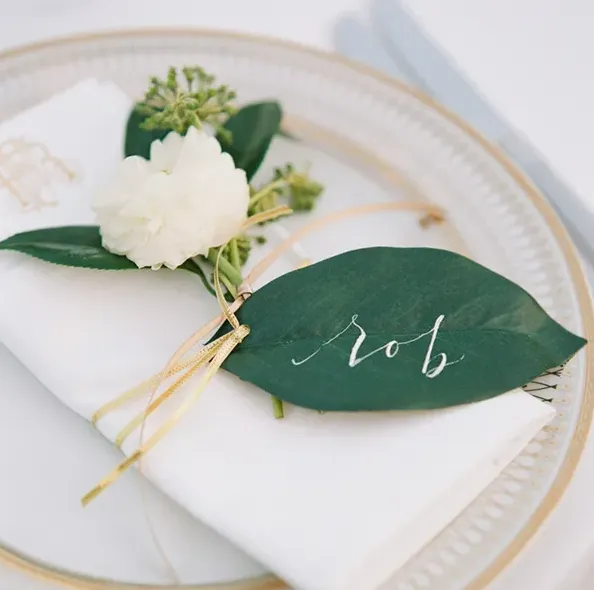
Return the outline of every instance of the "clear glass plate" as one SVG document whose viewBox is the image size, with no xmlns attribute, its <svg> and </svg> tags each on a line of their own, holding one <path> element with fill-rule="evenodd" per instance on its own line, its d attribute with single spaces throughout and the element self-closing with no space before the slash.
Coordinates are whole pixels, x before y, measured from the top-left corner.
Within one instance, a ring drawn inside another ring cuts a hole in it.
<svg viewBox="0 0 594 590">
<path fill-rule="evenodd" d="M 332 56 L 276 41 L 207 31 L 167 31 L 126 32 L 55 41 L 6 53 L 0 59 L 0 118 L 4 119 L 87 76 L 114 81 L 133 96 L 139 96 L 150 74 L 164 73 L 169 65 L 200 64 L 240 91 L 242 101 L 277 97 L 286 109 L 286 127 L 301 139 L 295 142 L 279 138 L 265 163 L 264 172 L 287 160 L 312 164 L 312 173 L 329 187 L 316 215 L 360 203 L 396 199 L 418 199 L 436 202 L 447 209 L 449 226 L 423 231 L 414 216 L 380 215 L 342 222 L 324 235 L 309 237 L 301 246 L 315 259 L 344 250 L 371 244 L 430 245 L 462 251 L 527 288 L 557 321 L 590 339 L 594 331 L 589 294 L 576 254 L 561 224 L 530 182 L 497 150 L 464 123 L 424 96 L 397 82 Z M 118 454 L 87 423 L 72 414 L 26 372 L 5 349 L 0 349 L 0 368 L 6 393 L 0 397 L 0 463 L 4 477 L 0 492 L 0 553 L 6 562 L 45 579 L 80 588 L 173 587 L 149 537 L 133 478 L 118 486 L 91 509 L 80 510 L 78 500 L 99 463 L 107 470 L 117 462 Z M 533 391 L 556 405 L 557 417 L 481 496 L 388 583 L 386 590 L 481 590 L 517 554 L 552 510 L 570 480 L 584 444 L 593 409 L 591 361 L 583 350 L 560 372 L 530 386 Z M 196 521 L 153 489 L 148 500 L 160 534 L 186 586 L 268 590 L 284 586 L 245 555 Z M 298 218 L 283 223 L 288 232 L 303 222 Z"/>
</svg>

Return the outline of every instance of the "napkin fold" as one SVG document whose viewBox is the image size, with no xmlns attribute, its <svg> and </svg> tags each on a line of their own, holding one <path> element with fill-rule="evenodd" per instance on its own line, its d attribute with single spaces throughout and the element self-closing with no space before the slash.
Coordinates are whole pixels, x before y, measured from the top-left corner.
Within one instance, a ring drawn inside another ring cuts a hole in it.
<svg viewBox="0 0 594 590">
<path fill-rule="evenodd" d="M 182 421 L 143 459 L 143 473 L 177 502 L 301 590 L 375 590 L 438 533 L 483 490 L 553 416 L 553 408 L 519 391 L 473 405 L 429 412 L 319 413 L 288 406 L 285 421 L 274 420 L 268 394 L 221 371 Z M 15 254 L 3 273 L 3 287 L 0 293 L 0 339 L 62 402 L 87 419 L 102 405 L 162 368 L 173 352 L 187 337 L 218 313 L 217 304 L 194 276 L 179 271 L 106 272 L 58 267 Z M 122 119 L 115 116 L 110 130 L 88 151 L 81 145 L 77 155 L 92 177 L 111 165 L 114 138 L 121 134 Z M 85 222 L 91 218 L 87 194 L 81 195 L 86 203 L 74 203 L 66 193 L 53 213 L 38 212 L 37 226 L 60 223 Z M 143 399 L 108 415 L 97 426 L 110 441 L 147 402 Z M 156 430 L 193 388 L 189 382 L 148 419 L 146 437 Z M 263 282 L 296 267 L 290 254 L 273 267 Z M 22 225 L 17 214 L 4 220 L 3 232 L 21 231 Z M 139 443 L 137 432 L 124 443 L 123 452 L 130 455 Z"/>
</svg>

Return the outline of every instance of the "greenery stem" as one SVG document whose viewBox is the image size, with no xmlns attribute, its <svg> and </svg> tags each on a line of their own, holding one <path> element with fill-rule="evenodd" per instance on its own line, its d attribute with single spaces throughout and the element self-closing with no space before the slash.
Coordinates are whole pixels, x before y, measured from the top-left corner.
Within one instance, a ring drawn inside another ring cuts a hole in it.
<svg viewBox="0 0 594 590">
<path fill-rule="evenodd" d="M 237 272 L 241 270 L 241 264 L 240 259 L 237 239 L 233 238 L 229 243 L 230 249 L 230 256 L 232 265 L 236 268 Z"/>
<path fill-rule="evenodd" d="M 237 290 L 235 287 L 228 278 L 224 274 L 220 274 L 220 280 L 234 299 L 237 297 Z"/>
<path fill-rule="evenodd" d="M 223 256 L 220 256 L 219 261 L 219 269 L 222 275 L 226 275 L 227 279 L 234 285 L 239 287 L 243 281 L 242 275 L 237 268 Z M 216 265 L 218 253 L 218 248 L 210 248 L 208 255 L 208 259 L 213 265 Z"/>
<path fill-rule="evenodd" d="M 280 399 L 274 396 L 272 396 L 273 408 L 274 416 L 276 419 L 280 419 L 284 418 L 284 412 L 283 401 Z"/>
<path fill-rule="evenodd" d="M 275 190 L 284 186 L 287 182 L 285 178 L 281 178 L 270 183 L 257 192 L 250 198 L 249 205 L 250 209 L 252 207 L 268 195 Z"/>
</svg>

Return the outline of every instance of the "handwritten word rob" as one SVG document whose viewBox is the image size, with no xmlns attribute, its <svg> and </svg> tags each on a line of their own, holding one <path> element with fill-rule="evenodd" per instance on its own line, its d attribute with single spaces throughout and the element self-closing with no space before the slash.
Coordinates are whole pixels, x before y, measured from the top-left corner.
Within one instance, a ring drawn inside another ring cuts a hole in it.
<svg viewBox="0 0 594 590">
<path fill-rule="evenodd" d="M 293 366 L 300 366 L 308 362 L 321 352 L 326 347 L 348 331 L 351 327 L 355 327 L 359 333 L 350 351 L 348 363 L 349 368 L 353 368 L 377 355 L 382 353 L 389 359 L 396 357 L 402 346 L 409 345 L 424 338 L 428 338 L 428 344 L 420 372 L 428 378 L 432 379 L 440 375 L 446 367 L 456 364 L 464 359 L 464 355 L 453 361 L 449 361 L 447 355 L 441 352 L 434 355 L 433 351 L 440 326 L 445 318 L 444 314 L 439 316 L 430 330 L 407 340 L 392 340 L 377 348 L 365 353 L 361 350 L 367 337 L 367 333 L 357 321 L 359 316 L 355 314 L 348 325 L 342 330 L 325 342 L 308 356 L 298 360 L 293 357 L 292 362 Z"/>
</svg>

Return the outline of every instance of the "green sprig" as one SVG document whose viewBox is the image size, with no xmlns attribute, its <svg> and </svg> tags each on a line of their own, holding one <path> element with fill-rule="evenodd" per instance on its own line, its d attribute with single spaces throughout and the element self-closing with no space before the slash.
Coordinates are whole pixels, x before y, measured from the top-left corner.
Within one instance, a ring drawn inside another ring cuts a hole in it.
<svg viewBox="0 0 594 590">
<path fill-rule="evenodd" d="M 227 118 L 238 110 L 232 103 L 237 94 L 225 85 L 215 85 L 215 77 L 200 67 L 183 67 L 180 74 L 176 68 L 170 67 L 166 79 L 152 77 L 143 101 L 137 104 L 137 111 L 147 116 L 141 126 L 145 130 L 162 129 L 170 129 L 182 134 L 186 133 L 190 127 L 194 126 L 200 129 L 206 123 L 211 125 L 222 136 L 230 140 L 229 133 L 222 127 Z"/>
<path fill-rule="evenodd" d="M 275 168 L 273 180 L 258 190 L 252 189 L 249 206 L 249 216 L 265 211 L 278 205 L 280 197 L 286 197 L 289 205 L 294 211 L 309 211 L 313 209 L 324 188 L 322 184 L 311 179 L 307 172 L 298 172 L 292 164 L 288 163 L 283 168 Z"/>
<path fill-rule="evenodd" d="M 242 234 L 231 240 L 229 244 L 224 249 L 222 255 L 224 257 L 233 264 L 233 266 L 239 270 L 244 266 L 248 259 L 252 246 L 252 237 Z"/>
<path fill-rule="evenodd" d="M 277 168 L 275 171 L 275 178 L 281 179 L 285 179 L 287 186 L 286 190 L 289 198 L 289 206 L 296 211 L 310 211 L 314 208 L 317 201 L 325 188 L 322 184 L 310 178 L 308 174 L 304 172 L 296 172 L 292 164 L 288 164 L 283 168 Z"/>
<path fill-rule="evenodd" d="M 280 198 L 286 198 L 291 208 L 296 211 L 310 211 L 315 205 L 324 188 L 321 184 L 311 179 L 306 172 L 297 172 L 292 164 L 287 164 L 282 168 L 276 168 L 272 180 L 258 189 L 250 185 L 250 199 L 248 207 L 248 217 L 278 206 Z M 238 279 L 241 275 L 241 269 L 247 261 L 254 241 L 258 244 L 264 243 L 266 239 L 262 236 L 249 236 L 244 233 L 232 239 L 222 251 L 220 261 L 220 267 L 221 275 L 226 277 L 231 284 L 238 285 Z M 218 249 L 212 248 L 207 259 L 214 265 Z"/>
</svg>

